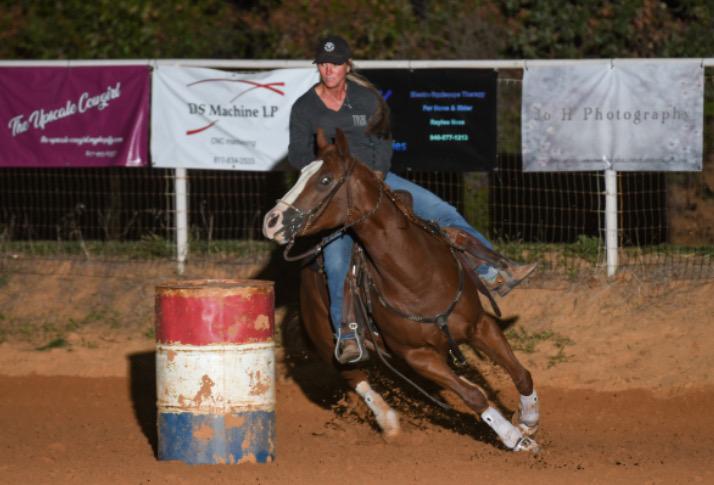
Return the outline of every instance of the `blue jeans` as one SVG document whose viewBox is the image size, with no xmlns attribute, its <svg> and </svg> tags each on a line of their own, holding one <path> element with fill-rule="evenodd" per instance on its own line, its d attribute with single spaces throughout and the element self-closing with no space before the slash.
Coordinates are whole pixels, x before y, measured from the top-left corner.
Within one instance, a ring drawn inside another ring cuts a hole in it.
<svg viewBox="0 0 714 485">
<path fill-rule="evenodd" d="M 431 192 L 416 184 L 392 173 L 388 172 L 384 181 L 394 190 L 403 190 L 409 192 L 413 197 L 413 212 L 421 218 L 435 222 L 441 227 L 455 227 L 463 230 L 476 238 L 489 248 L 493 250 L 493 245 L 480 233 L 473 228 L 454 207 L 447 203 Z M 353 238 L 349 234 L 345 234 L 323 247 L 324 267 L 326 275 L 330 302 L 330 313 L 332 325 L 336 335 L 342 321 L 342 309 L 344 297 L 344 287 L 349 268 L 349 264 L 353 243 Z M 490 266 L 483 265 L 477 269 L 480 274 L 488 273 Z"/>
</svg>

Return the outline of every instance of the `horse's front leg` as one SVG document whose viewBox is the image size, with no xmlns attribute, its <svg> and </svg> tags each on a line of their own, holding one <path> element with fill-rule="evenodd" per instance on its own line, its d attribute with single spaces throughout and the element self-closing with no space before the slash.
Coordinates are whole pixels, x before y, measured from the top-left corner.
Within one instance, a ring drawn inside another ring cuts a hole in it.
<svg viewBox="0 0 714 485">
<path fill-rule="evenodd" d="M 517 424 L 523 433 L 532 437 L 538 429 L 539 421 L 539 402 L 530 372 L 518 361 L 502 331 L 493 317 L 484 312 L 472 331 L 469 340 L 470 345 L 475 349 L 483 351 L 497 364 L 504 368 L 509 374 L 520 395 L 520 406 L 515 418 Z"/>
<path fill-rule="evenodd" d="M 361 397 L 374 414 L 376 421 L 382 430 L 385 437 L 389 439 L 394 438 L 399 435 L 400 429 L 399 416 L 397 412 L 386 403 L 380 394 L 372 389 L 367 380 L 363 380 L 355 386 L 355 390 Z"/>
<path fill-rule="evenodd" d="M 522 433 L 520 429 L 513 425 L 494 407 L 490 406 L 485 396 L 478 386 L 464 378 L 456 375 L 445 361 L 443 355 L 432 348 L 406 349 L 402 355 L 414 370 L 428 379 L 458 394 L 465 403 L 480 416 L 482 420 L 490 426 L 505 446 L 514 451 L 530 451 L 536 453 L 539 449 L 536 442 Z"/>
<path fill-rule="evenodd" d="M 368 381 L 368 375 L 364 370 L 354 367 L 340 366 L 334 359 L 334 338 L 329 318 L 328 296 L 324 278 L 321 274 L 306 267 L 301 273 L 301 289 L 300 293 L 301 315 L 306 332 L 316 348 L 323 361 L 336 367 L 349 386 L 362 398 L 374 415 L 377 423 L 386 438 L 394 438 L 400 433 L 399 414 L 387 404 L 380 394 L 373 390 Z"/>
</svg>

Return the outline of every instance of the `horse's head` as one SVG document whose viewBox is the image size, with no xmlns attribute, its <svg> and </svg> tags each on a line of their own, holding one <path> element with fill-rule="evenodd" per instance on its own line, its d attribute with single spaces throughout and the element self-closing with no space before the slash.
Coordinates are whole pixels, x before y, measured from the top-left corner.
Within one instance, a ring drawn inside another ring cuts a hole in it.
<svg viewBox="0 0 714 485">
<path fill-rule="evenodd" d="M 264 217 L 263 226 L 263 233 L 266 238 L 274 240 L 280 244 L 286 244 L 297 236 L 311 235 L 322 230 L 335 228 L 346 225 L 349 214 L 349 202 L 344 195 L 347 183 L 358 162 L 350 156 L 347 141 L 342 131 L 337 129 L 335 144 L 329 144 L 323 132 L 320 128 L 317 133 L 318 160 L 312 162 L 303 168 L 297 181 L 293 186 Z"/>
</svg>

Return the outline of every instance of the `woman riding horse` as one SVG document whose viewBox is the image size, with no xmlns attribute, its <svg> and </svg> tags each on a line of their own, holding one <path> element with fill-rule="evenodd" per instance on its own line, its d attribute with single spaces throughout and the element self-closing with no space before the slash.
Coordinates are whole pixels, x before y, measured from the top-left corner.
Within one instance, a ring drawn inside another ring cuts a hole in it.
<svg viewBox="0 0 714 485">
<path fill-rule="evenodd" d="M 467 275 L 461 262 L 461 253 L 441 234 L 414 217 L 397 195 L 389 189 L 378 174 L 351 156 L 348 143 L 341 129 L 336 129 L 335 145 L 329 144 L 321 130 L 317 132 L 318 159 L 307 165 L 294 185 L 265 216 L 263 226 L 264 236 L 286 246 L 286 258 L 296 238 L 330 230 L 337 234 L 349 229 L 363 250 L 358 255 L 358 269 L 349 275 L 357 307 L 370 329 L 366 333 L 373 348 L 384 364 L 412 384 L 417 385 L 389 364 L 392 357 L 401 359 L 420 375 L 455 393 L 493 430 L 510 450 L 538 452 L 538 444 L 530 437 L 537 431 L 539 419 L 539 403 L 531 374 L 517 359 L 495 318 L 483 310 L 477 291 L 482 284 L 475 275 Z M 482 389 L 462 375 L 457 374 L 448 363 L 447 355 L 464 360 L 457 346 L 462 343 L 467 344 L 506 369 L 520 395 L 520 405 L 512 425 L 488 400 Z M 325 363 L 333 363 L 333 336 L 329 321 L 328 298 L 324 275 L 309 265 L 301 269 L 300 292 L 301 322 Z M 341 366 L 339 370 L 346 382 L 364 399 L 387 439 L 399 434 L 399 416 L 371 386 L 366 372 L 358 366 Z M 314 254 L 325 244 L 324 240 L 307 253 Z M 448 409 L 448 405 L 430 396 L 434 402 Z"/>
<path fill-rule="evenodd" d="M 381 95 L 371 83 L 354 72 L 349 44 L 342 37 L 331 35 L 320 41 L 316 49 L 314 62 L 319 69 L 320 81 L 299 98 L 292 107 L 290 123 L 289 163 L 300 170 L 316 158 L 315 136 L 318 128 L 324 129 L 327 137 L 334 138 L 337 127 L 345 134 L 353 156 L 372 169 L 386 175 L 383 180 L 394 190 L 408 191 L 412 196 L 414 213 L 423 219 L 435 222 L 442 228 L 456 228 L 468 235 L 462 244 L 492 248 L 492 244 L 466 222 L 456 209 L 429 191 L 391 172 L 392 143 L 389 122 L 389 109 Z M 355 332 L 342 320 L 344 289 L 353 243 L 353 237 L 347 233 L 327 244 L 323 249 L 325 270 L 329 294 L 331 323 L 337 340 L 335 355 L 340 363 L 353 363 L 359 361 L 362 353 L 355 340 Z M 503 296 L 532 273 L 536 265 L 520 265 L 511 263 L 503 270 L 483 264 L 476 270 L 487 287 Z"/>
</svg>

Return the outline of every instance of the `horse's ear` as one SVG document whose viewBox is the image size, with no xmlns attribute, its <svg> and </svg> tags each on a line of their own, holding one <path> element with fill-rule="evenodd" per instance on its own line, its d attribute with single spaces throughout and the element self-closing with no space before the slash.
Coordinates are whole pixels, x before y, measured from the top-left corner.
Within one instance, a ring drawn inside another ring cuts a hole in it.
<svg viewBox="0 0 714 485">
<path fill-rule="evenodd" d="M 329 143 L 322 128 L 318 128 L 316 134 L 316 141 L 318 149 L 319 152 L 323 151 L 329 144 Z"/>
<path fill-rule="evenodd" d="M 346 137 L 341 129 L 337 128 L 336 130 L 335 143 L 337 147 L 339 154 L 345 159 L 349 154 L 349 148 L 348 143 Z"/>
</svg>

